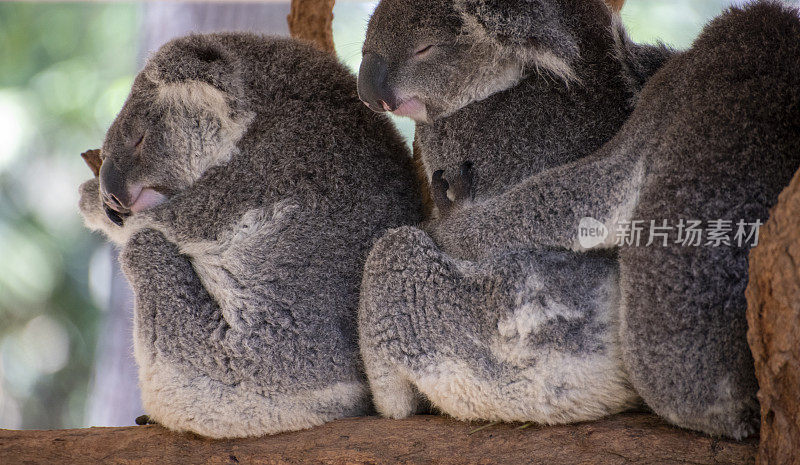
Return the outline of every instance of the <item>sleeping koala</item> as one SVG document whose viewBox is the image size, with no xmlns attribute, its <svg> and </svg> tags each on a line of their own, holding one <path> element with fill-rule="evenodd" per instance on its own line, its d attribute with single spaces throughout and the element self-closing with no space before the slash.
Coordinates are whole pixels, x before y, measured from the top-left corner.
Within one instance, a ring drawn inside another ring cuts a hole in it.
<svg viewBox="0 0 800 465">
<path fill-rule="evenodd" d="M 640 403 L 624 372 L 618 338 L 619 287 L 617 266 L 611 258 L 558 250 L 497 250 L 471 262 L 446 255 L 420 230 L 405 228 L 389 233 L 372 249 L 364 277 L 360 314 L 361 347 L 376 406 L 385 415 L 401 418 L 417 410 L 416 388 L 443 411 L 458 418 L 557 423 L 591 420 L 629 408 Z M 636 93 L 646 79 L 672 52 L 666 48 L 632 45 L 603 2 L 543 3 L 542 17 L 530 25 L 535 38 L 507 28 L 524 26 L 489 15 L 500 7 L 481 2 L 426 1 L 425 11 L 404 0 L 383 0 L 370 20 L 359 81 L 360 98 L 370 107 L 417 119 L 417 142 L 441 220 L 464 204 L 496 197 L 532 175 L 589 155 L 615 134 L 632 109 Z M 521 16 L 516 2 L 507 17 Z M 501 32 L 484 25 L 492 21 L 506 30 Z M 446 177 L 454 181 L 449 193 Z M 482 246 L 493 247 L 490 238 Z"/>
<path fill-rule="evenodd" d="M 80 209 L 90 227 L 101 231 L 122 248 L 120 260 L 135 293 L 135 351 L 145 409 L 152 419 L 174 430 L 191 431 L 215 438 L 253 436 L 311 427 L 336 418 L 364 414 L 369 408 L 368 388 L 360 366 L 356 329 L 356 314 L 362 266 L 373 239 L 388 228 L 419 221 L 421 206 L 408 150 L 388 120 L 365 109 L 356 96 L 354 79 L 334 58 L 294 41 L 237 33 L 187 36 L 166 44 L 150 60 L 134 82 L 130 96 L 105 137 L 99 177 L 81 185 Z"/>
<path fill-rule="evenodd" d="M 360 98 L 371 108 L 413 118 L 417 121 L 416 139 L 428 180 L 440 169 L 445 179 L 456 179 L 464 161 L 471 161 L 476 199 L 490 198 L 504 192 L 536 172 L 577 160 L 595 152 L 617 132 L 632 110 L 635 96 L 644 81 L 674 52 L 664 47 L 632 44 L 603 1 L 488 1 L 438 0 L 421 3 L 410 0 L 383 0 L 377 7 L 369 24 L 358 81 Z M 534 37 L 524 36 L 528 28 Z"/>
<path fill-rule="evenodd" d="M 796 89 L 800 88 L 800 23 L 796 10 L 769 1 L 730 10 L 711 23 L 688 51 L 677 54 L 630 45 L 618 25 L 611 34 L 611 19 L 601 13 L 601 2 L 456 0 L 449 12 L 416 9 L 403 0 L 384 0 L 370 23 L 365 52 L 380 55 L 387 64 L 384 76 L 365 75 L 384 99 L 361 93 L 373 109 L 412 108 L 394 105 L 414 101 L 420 149 L 444 215 L 424 226 L 429 236 L 408 228 L 392 231 L 378 242 L 367 261 L 360 308 L 362 351 L 373 391 L 388 372 L 426 394 L 433 388 L 453 393 L 449 399 L 479 410 L 466 388 L 456 392 L 454 385 L 481 386 L 474 378 L 434 376 L 449 369 L 435 357 L 426 358 L 428 338 L 442 344 L 490 347 L 505 331 L 502 324 L 477 327 L 464 322 L 482 310 L 501 314 L 497 321 L 525 306 L 526 272 L 508 273 L 497 279 L 490 264 L 512 254 L 532 253 L 534 272 L 544 248 L 582 251 L 578 225 L 589 219 L 608 233 L 598 246 L 615 250 L 627 224 L 660 225 L 665 218 L 674 226 L 652 245 L 623 243 L 619 248 L 619 308 L 608 308 L 619 322 L 618 349 L 633 388 L 655 412 L 678 426 L 739 438 L 752 434 L 757 426 L 756 382 L 746 341 L 745 302 L 748 245 L 737 244 L 732 230 L 727 242 L 687 246 L 680 223 L 699 219 L 706 227 L 716 220 L 756 224 L 765 220 L 779 193 L 800 165 L 800 116 Z M 479 36 L 517 56 L 533 58 L 545 81 L 539 88 L 524 87 L 542 98 L 524 111 L 506 112 L 515 100 L 502 98 L 521 86 L 503 90 L 494 76 L 473 87 L 496 92 L 456 110 L 442 109 L 440 82 L 462 82 L 461 66 L 450 62 L 452 42 L 433 40 L 434 47 L 416 56 L 421 37 L 409 24 L 445 24 L 436 18 L 461 16 L 463 25 L 450 37 Z M 602 107 L 561 99 L 557 95 L 594 95 L 616 86 L 625 87 L 636 107 L 617 133 L 593 133 L 587 123 L 602 124 Z M 515 378 L 484 374 L 501 373 L 509 366 L 489 350 L 470 359 L 484 382 L 500 388 Z M 365 333 L 374 315 L 391 315 L 400 338 L 374 346 L 365 345 Z M 531 319 L 565 324 L 570 319 L 541 306 L 513 320 L 518 328 Z M 565 352 L 520 339 L 545 361 Z M 563 302 L 566 290 L 544 285 L 537 299 L 545 303 L 552 294 Z M 616 56 L 618 74 L 604 72 L 599 57 Z M 579 289 L 587 274 L 576 272 L 559 284 Z M 410 30 L 389 48 L 383 30 Z M 550 371 L 537 360 L 531 367 L 542 366 L 552 377 L 573 372 L 569 363 Z M 586 125 L 562 123 L 566 116 L 585 111 Z M 526 156 L 531 158 L 529 172 L 507 174 Z M 515 379 L 536 387 L 520 368 Z M 605 30 L 594 42 L 580 39 Z M 397 263 L 405 260 L 412 264 L 406 272 Z M 520 298 L 497 299 L 504 291 Z M 402 274 L 405 291 L 394 285 Z M 437 327 L 429 319 L 450 319 Z M 536 277 L 552 273 L 543 265 Z M 441 77 L 431 77 L 438 61 Z M 601 22 L 593 27 L 585 27 L 591 18 Z M 555 393 L 552 383 L 540 388 Z M 390 55 L 404 47 L 410 53 Z M 544 59 L 548 52 L 561 60 Z"/>
</svg>

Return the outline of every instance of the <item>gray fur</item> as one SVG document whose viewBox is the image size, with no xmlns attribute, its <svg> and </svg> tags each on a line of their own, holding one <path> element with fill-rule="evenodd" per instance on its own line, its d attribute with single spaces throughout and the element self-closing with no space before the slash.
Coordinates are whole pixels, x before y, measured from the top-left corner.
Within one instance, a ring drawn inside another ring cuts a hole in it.
<svg viewBox="0 0 800 465">
<path fill-rule="evenodd" d="M 419 229 L 408 227 L 391 231 L 378 242 L 370 254 L 363 281 L 359 323 L 361 348 L 376 407 L 385 417 L 402 418 L 416 413 L 420 402 L 419 392 L 443 412 L 463 420 L 533 421 L 550 424 L 591 420 L 638 405 L 639 400 L 621 366 L 616 309 L 620 305 L 616 262 L 607 258 L 555 251 L 510 252 L 474 262 L 454 259 L 439 251 L 429 237 Z M 584 278 L 575 283 L 576 275 Z"/>
<path fill-rule="evenodd" d="M 135 293 L 135 348 L 145 409 L 152 419 L 174 430 L 186 430 L 217 438 L 261 435 L 310 427 L 340 417 L 367 413 L 370 402 L 357 347 L 356 314 L 362 266 L 373 239 L 387 229 L 420 220 L 420 208 L 409 152 L 387 119 L 369 112 L 357 99 L 354 79 L 335 59 L 302 44 L 287 40 L 233 33 L 189 36 L 168 43 L 154 55 L 136 79 L 128 100 L 109 131 L 103 147 L 104 165 L 113 161 L 129 185 L 151 187 L 166 196 L 164 203 L 126 217 L 121 228 L 107 218 L 98 194 L 100 177 L 81 185 L 81 209 L 89 226 L 102 231 L 122 247 L 121 263 Z"/>
<path fill-rule="evenodd" d="M 360 310 L 360 343 L 376 406 L 383 413 L 394 417 L 412 414 L 416 405 L 413 389 L 417 389 L 440 409 L 458 418 L 557 423 L 595 419 L 637 405 L 638 399 L 624 372 L 618 338 L 618 272 L 608 259 L 561 250 L 515 249 L 486 238 L 472 254 L 452 255 L 458 246 L 435 235 L 440 226 L 435 222 L 425 226 L 438 240 L 436 245 L 421 232 L 406 228 L 392 232 L 378 242 L 367 260 Z M 648 55 L 653 72 L 672 52 L 662 47 L 642 47 L 630 43 L 613 22 L 611 11 L 601 2 L 547 3 L 546 44 L 513 38 L 524 29 L 541 30 L 536 13 L 509 1 L 510 12 L 490 2 L 432 2 L 430 14 L 424 14 L 403 0 L 383 0 L 371 20 L 364 51 L 381 55 L 389 64 L 388 86 L 391 92 L 412 94 L 426 103 L 428 119 L 417 125 L 417 141 L 428 176 L 440 168 L 451 181 L 457 180 L 463 160 L 474 161 L 474 199 L 455 199 L 460 208 L 480 205 L 503 195 L 531 176 L 588 156 L 612 137 L 630 113 L 639 82 L 630 69 L 646 64 L 638 55 Z M 480 72 L 499 63 L 521 72 L 506 90 L 491 73 Z M 409 46 L 419 34 L 440 46 L 423 59 L 409 56 Z M 451 98 L 451 93 L 472 95 L 476 85 L 494 92 L 479 100 Z M 513 35 L 505 34 L 490 25 L 515 23 Z M 391 42 L 382 28 L 394 31 Z M 458 196 L 457 182 L 450 195 Z M 502 18 L 485 16 L 496 11 Z M 618 53 L 622 43 L 628 53 Z M 497 228 L 486 228 L 489 237 Z"/>
<path fill-rule="evenodd" d="M 623 72 L 594 81 L 600 88 L 585 87 L 589 93 L 626 86 L 628 102 L 638 106 L 611 141 L 616 129 L 600 132 L 587 131 L 580 118 L 598 123 L 608 117 L 601 111 L 585 111 L 551 129 L 545 121 L 557 121 L 575 105 L 564 107 L 550 96 L 564 88 L 580 95 L 582 87 L 553 80 L 533 93 L 542 97 L 540 104 L 512 114 L 506 105 L 489 105 L 503 97 L 503 91 L 420 127 L 419 140 L 427 170 L 445 169 L 450 180 L 458 178 L 456 169 L 465 159 L 475 164 L 476 202 L 457 200 L 460 207 L 425 227 L 436 244 L 421 248 L 414 254 L 432 257 L 407 287 L 435 278 L 445 292 L 430 291 L 414 300 L 430 306 L 469 301 L 451 288 L 453 278 L 439 271 L 442 251 L 454 260 L 486 261 L 516 250 L 539 250 L 543 247 L 582 250 L 577 239 L 578 225 L 583 217 L 594 217 L 609 227 L 612 242 L 619 221 L 700 219 L 763 220 L 800 163 L 800 21 L 795 10 L 767 1 L 744 8 L 733 8 L 708 26 L 689 51 L 677 54 L 658 70 L 669 52 L 661 48 L 636 50 L 617 32 L 613 55 Z M 680 426 L 738 438 L 754 433 L 757 423 L 756 384 L 746 338 L 744 287 L 747 281 L 746 247 L 686 248 L 673 244 L 667 247 L 623 247 L 619 253 L 622 300 L 619 317 L 624 366 L 636 391 L 657 414 Z M 399 267 L 386 268 L 387 258 L 372 253 L 365 276 L 396 273 Z M 412 320 L 422 309 L 403 301 L 391 301 L 394 311 Z M 379 291 L 361 305 L 361 317 L 387 303 Z M 529 166 L 544 160 L 544 169 L 529 168 L 508 175 L 504 166 L 526 166 L 515 160 L 530 155 Z M 587 66 L 584 73 L 574 72 L 585 86 L 592 76 L 602 76 L 602 66 Z M 579 46 L 581 59 L 571 65 L 576 69 L 591 55 L 591 42 Z M 545 125 L 526 126 L 541 111 Z M 557 154 L 554 164 L 538 153 Z M 497 123 L 473 126 L 474 118 Z M 502 139 L 521 142 L 516 150 Z M 606 111 L 614 111 L 613 100 L 606 100 Z M 600 2 L 552 2 L 587 5 Z M 531 45 L 512 41 L 511 48 Z M 475 337 L 465 329 L 461 338 Z M 505 24 L 497 19 L 484 24 Z M 400 367 L 404 359 L 393 359 Z"/>
</svg>

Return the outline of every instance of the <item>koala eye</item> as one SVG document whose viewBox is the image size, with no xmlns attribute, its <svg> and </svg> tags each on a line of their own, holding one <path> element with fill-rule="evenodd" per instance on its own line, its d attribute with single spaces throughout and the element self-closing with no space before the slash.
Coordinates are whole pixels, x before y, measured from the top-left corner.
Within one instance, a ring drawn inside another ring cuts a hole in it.
<svg viewBox="0 0 800 465">
<path fill-rule="evenodd" d="M 142 134 L 136 142 L 135 141 L 134 148 L 137 149 L 141 146 L 145 136 L 145 133 L 142 133 Z"/>
<path fill-rule="evenodd" d="M 421 57 L 426 55 L 433 49 L 434 45 L 427 45 L 417 49 L 413 54 L 417 57 Z"/>
</svg>

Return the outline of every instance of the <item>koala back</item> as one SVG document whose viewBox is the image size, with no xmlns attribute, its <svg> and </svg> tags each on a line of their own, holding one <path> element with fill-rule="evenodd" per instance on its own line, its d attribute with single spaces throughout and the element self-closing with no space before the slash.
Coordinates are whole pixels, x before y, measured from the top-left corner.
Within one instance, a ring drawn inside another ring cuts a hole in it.
<svg viewBox="0 0 800 465">
<path fill-rule="evenodd" d="M 183 50 L 189 42 L 197 56 L 209 58 L 221 56 L 228 60 L 237 79 L 215 76 L 205 81 L 173 74 L 203 75 L 202 71 L 187 72 L 183 66 L 166 66 L 156 80 L 185 88 L 184 96 L 197 94 L 197 87 L 220 82 L 229 83 L 214 89 L 223 91 L 230 108 L 251 113 L 251 119 L 235 146 L 234 153 L 226 164 L 209 168 L 196 183 L 175 197 L 182 198 L 180 211 L 168 208 L 153 210 L 155 216 L 174 225 L 177 234 L 188 239 L 209 239 L 238 221 L 245 212 L 291 197 L 305 207 L 341 215 L 343 224 L 357 216 L 363 232 L 358 237 L 366 238 L 384 228 L 415 221 L 419 216 L 419 194 L 410 156 L 401 138 L 388 119 L 367 110 L 357 99 L 354 77 L 331 56 L 295 41 L 243 33 L 228 33 L 186 37 L 168 44 L 151 59 L 151 68 L 160 69 L 161 61 L 174 62 L 173 49 Z M 188 138 L 193 136 L 192 121 L 185 121 Z"/>
<path fill-rule="evenodd" d="M 745 289 L 748 278 L 748 255 L 752 240 L 737 244 L 738 222 L 746 222 L 748 235 L 752 224 L 765 222 L 779 195 L 800 165 L 800 92 L 800 19 L 796 10 L 773 2 L 760 2 L 744 8 L 733 8 L 710 23 L 689 50 L 667 63 L 643 88 L 639 105 L 620 137 L 637 140 L 636 153 L 646 158 L 648 177 L 631 220 L 659 224 L 666 219 L 672 227 L 666 247 L 624 247 L 620 251 L 626 307 L 630 309 L 622 336 L 626 347 L 625 360 L 636 389 L 656 412 L 681 426 L 739 438 L 752 434 L 757 424 L 757 383 L 746 338 L 747 327 Z M 720 221 L 718 230 L 728 237 L 728 243 L 713 243 L 705 233 L 699 248 L 681 244 L 676 223 L 682 220 L 703 220 L 702 229 L 715 229 L 711 221 Z"/>
</svg>

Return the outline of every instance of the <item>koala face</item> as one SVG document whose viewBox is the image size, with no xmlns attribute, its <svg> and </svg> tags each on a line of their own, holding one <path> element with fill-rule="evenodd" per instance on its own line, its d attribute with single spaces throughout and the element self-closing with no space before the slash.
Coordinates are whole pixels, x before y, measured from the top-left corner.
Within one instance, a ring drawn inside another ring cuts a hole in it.
<svg viewBox="0 0 800 465">
<path fill-rule="evenodd" d="M 389 111 L 399 116 L 408 116 L 419 122 L 429 122 L 449 115 L 472 102 L 480 100 L 518 84 L 531 68 L 545 67 L 566 78 L 570 77 L 570 61 L 578 57 L 577 46 L 563 14 L 564 7 L 555 1 L 489 0 L 432 0 L 424 2 L 413 0 L 382 0 L 370 20 L 363 50 L 363 59 L 358 80 L 359 96 L 366 105 L 377 112 Z"/>
<path fill-rule="evenodd" d="M 168 43 L 153 57 L 135 80 L 130 94 L 120 113 L 108 131 L 102 149 L 102 164 L 99 175 L 100 196 L 110 219 L 120 226 L 126 216 L 150 209 L 162 203 L 171 196 L 191 186 L 210 167 L 226 163 L 230 158 L 251 117 L 241 96 L 243 92 L 237 73 L 237 60 L 210 37 L 192 36 Z"/>
</svg>

